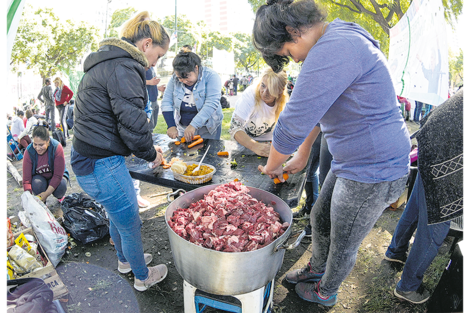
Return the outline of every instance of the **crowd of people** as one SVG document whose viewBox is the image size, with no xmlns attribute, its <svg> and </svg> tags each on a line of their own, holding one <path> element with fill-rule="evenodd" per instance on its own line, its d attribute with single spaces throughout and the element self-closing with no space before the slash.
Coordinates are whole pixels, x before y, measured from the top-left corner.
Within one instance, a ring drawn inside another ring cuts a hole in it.
<svg viewBox="0 0 470 313">
<path fill-rule="evenodd" d="M 163 161 L 162 148 L 153 144 L 152 136 L 160 109 L 167 126 L 167 135 L 173 139 L 184 137 L 189 143 L 196 134 L 205 139 L 221 139 L 224 86 L 228 95 L 236 95 L 241 91 L 232 116 L 229 131 L 232 139 L 265 159 L 265 165 L 259 165 L 259 171 L 284 183 L 283 173 L 295 173 L 307 169 L 306 191 L 307 201 L 297 215 L 310 215 L 309 224 L 305 231 L 312 241 L 312 254 L 309 262 L 302 268 L 287 273 L 285 280 L 294 285 L 299 298 L 327 306 L 336 304 L 340 287 L 355 265 L 359 246 L 386 208 L 403 194 L 408 179 L 411 144 L 405 121 L 410 118 L 410 101 L 396 95 L 390 76 L 387 61 L 374 38 L 359 25 L 337 19 L 330 23 L 314 1 L 269 0 L 257 10 L 253 31 L 253 42 L 268 65 L 259 78 L 234 75 L 222 85 L 221 77 L 212 69 L 202 64 L 201 58 L 187 46 L 173 59 L 173 74 L 166 85 L 160 85 L 153 68 L 168 50 L 170 38 L 165 28 L 143 11 L 123 25 L 119 38 L 108 38 L 101 42 L 99 50 L 90 54 L 84 62 L 84 74 L 75 96 L 59 77 L 54 79 L 55 91 L 47 78 L 38 98 L 45 106 L 45 124 L 40 123 L 30 110 L 26 111 L 27 122 L 24 126 L 22 110 L 13 117 L 10 131 L 25 155 L 23 163 L 24 189 L 45 200 L 51 195 L 60 200 L 66 194 L 68 173 L 61 143 L 49 136 L 49 131 L 54 132 L 56 107 L 60 116 L 60 131 L 68 139 L 68 127 L 73 128 L 71 167 L 81 188 L 105 207 L 109 217 L 111 238 L 116 250 L 118 270 L 122 273 L 134 272 L 134 289 L 144 291 L 165 279 L 168 270 L 165 264 L 148 267 L 154 256 L 143 252 L 139 208 L 149 204 L 140 195 L 139 182 L 132 179 L 125 165 L 125 156 L 132 154 L 151 163 L 154 169 Z M 422 277 L 447 233 L 449 219 L 437 219 L 437 223 L 443 223 L 436 232 L 427 225 L 426 207 L 435 211 L 445 204 L 429 197 L 429 193 L 443 185 L 433 186 L 428 174 L 421 170 L 435 164 L 427 154 L 420 157 L 420 171 L 411 197 L 385 256 L 388 261 L 406 263 L 402 279 L 395 289 L 396 296 L 414 303 L 425 302 L 430 296 L 421 286 Z M 451 137 L 445 144 L 461 148 L 461 124 L 445 121 L 450 105 L 443 105 L 423 115 L 421 138 L 423 145 L 435 148 L 428 137 L 435 138 L 434 128 L 449 124 Z M 295 79 L 282 69 L 290 60 L 303 63 L 302 70 Z M 418 225 L 418 231 L 428 235 L 417 236 L 407 263 L 406 252 L 413 229 L 408 224 Z M 450 154 L 440 157 L 444 160 L 458 157 L 462 150 L 439 146 Z M 456 172 L 453 183 L 448 185 L 458 190 L 460 176 Z M 415 262 L 423 253 L 428 257 L 419 265 Z M 462 91 L 451 104 L 458 107 Z M 159 91 L 164 94 L 160 105 L 157 101 Z M 429 247 L 419 248 L 424 237 Z M 403 115 L 397 109 L 403 103 Z M 453 201 L 464 196 L 457 194 Z"/>
</svg>

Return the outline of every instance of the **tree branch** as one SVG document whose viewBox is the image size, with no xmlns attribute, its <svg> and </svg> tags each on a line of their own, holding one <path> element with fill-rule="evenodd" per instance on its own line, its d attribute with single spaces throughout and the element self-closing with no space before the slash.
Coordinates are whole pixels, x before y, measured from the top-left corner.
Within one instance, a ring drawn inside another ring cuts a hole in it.
<svg viewBox="0 0 470 313">
<path fill-rule="evenodd" d="M 338 3 L 333 0 L 329 0 L 332 4 L 345 8 L 346 8 L 355 13 L 361 14 L 360 13 L 362 12 L 359 10 L 355 10 L 347 5 L 346 5 L 339 3 Z"/>
</svg>

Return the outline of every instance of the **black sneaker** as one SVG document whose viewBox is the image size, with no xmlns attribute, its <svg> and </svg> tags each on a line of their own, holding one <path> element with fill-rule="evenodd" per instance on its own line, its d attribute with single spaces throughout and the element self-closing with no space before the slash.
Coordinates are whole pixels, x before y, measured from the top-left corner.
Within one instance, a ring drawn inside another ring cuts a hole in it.
<svg viewBox="0 0 470 313">
<path fill-rule="evenodd" d="M 417 291 L 410 291 L 406 292 L 397 290 L 397 288 L 395 288 L 394 293 L 395 296 L 399 298 L 410 302 L 416 304 L 421 304 L 427 301 L 430 297 L 430 294 L 421 284 Z"/>
<path fill-rule="evenodd" d="M 407 258 L 406 254 L 401 256 L 395 257 L 389 257 L 386 255 L 384 256 L 385 260 L 392 262 L 394 262 L 399 263 L 404 265 L 406 262 Z"/>
<path fill-rule="evenodd" d="M 299 218 L 304 216 L 305 214 L 308 217 L 310 213 L 310 211 L 308 210 L 306 205 L 304 205 L 299 211 L 295 212 L 293 212 L 293 218 Z"/>
<path fill-rule="evenodd" d="M 309 223 L 304 229 L 305 233 L 306 233 L 305 237 L 310 238 L 312 237 L 312 233 L 311 226 Z"/>
</svg>

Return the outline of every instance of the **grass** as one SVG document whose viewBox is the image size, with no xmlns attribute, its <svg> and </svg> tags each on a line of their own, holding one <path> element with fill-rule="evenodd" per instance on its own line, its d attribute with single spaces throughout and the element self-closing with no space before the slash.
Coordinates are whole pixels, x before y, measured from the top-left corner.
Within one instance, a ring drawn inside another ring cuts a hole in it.
<svg viewBox="0 0 470 313">
<path fill-rule="evenodd" d="M 222 122 L 222 126 L 221 139 L 224 140 L 230 140 L 231 138 L 229 132 L 230 125 L 232 114 L 234 110 L 234 108 L 230 108 L 226 109 L 222 109 L 224 117 Z M 166 134 L 167 130 L 167 124 L 165 120 L 162 115 L 159 115 L 157 125 L 154 130 L 153 133 L 160 134 Z"/>
</svg>

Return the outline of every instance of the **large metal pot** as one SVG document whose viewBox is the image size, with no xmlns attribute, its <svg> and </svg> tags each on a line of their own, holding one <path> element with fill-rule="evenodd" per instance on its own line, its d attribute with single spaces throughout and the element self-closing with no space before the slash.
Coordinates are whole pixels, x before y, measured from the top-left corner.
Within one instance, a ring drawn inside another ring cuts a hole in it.
<svg viewBox="0 0 470 313">
<path fill-rule="evenodd" d="M 302 235 L 298 238 L 295 244 L 288 247 L 284 245 L 292 232 L 292 212 L 286 203 L 278 197 L 266 191 L 248 186 L 251 196 L 273 207 L 275 211 L 279 213 L 283 222 L 287 221 L 290 225 L 284 234 L 264 248 L 248 252 L 221 252 L 198 246 L 178 236 L 167 223 L 177 208 L 185 208 L 203 198 L 204 194 L 206 194 L 220 185 L 209 185 L 191 191 L 178 198 L 168 206 L 165 216 L 174 262 L 177 270 L 184 280 L 199 289 L 216 295 L 236 295 L 251 292 L 264 286 L 275 277 L 282 264 L 285 250 L 295 248 L 300 242 Z"/>
</svg>

